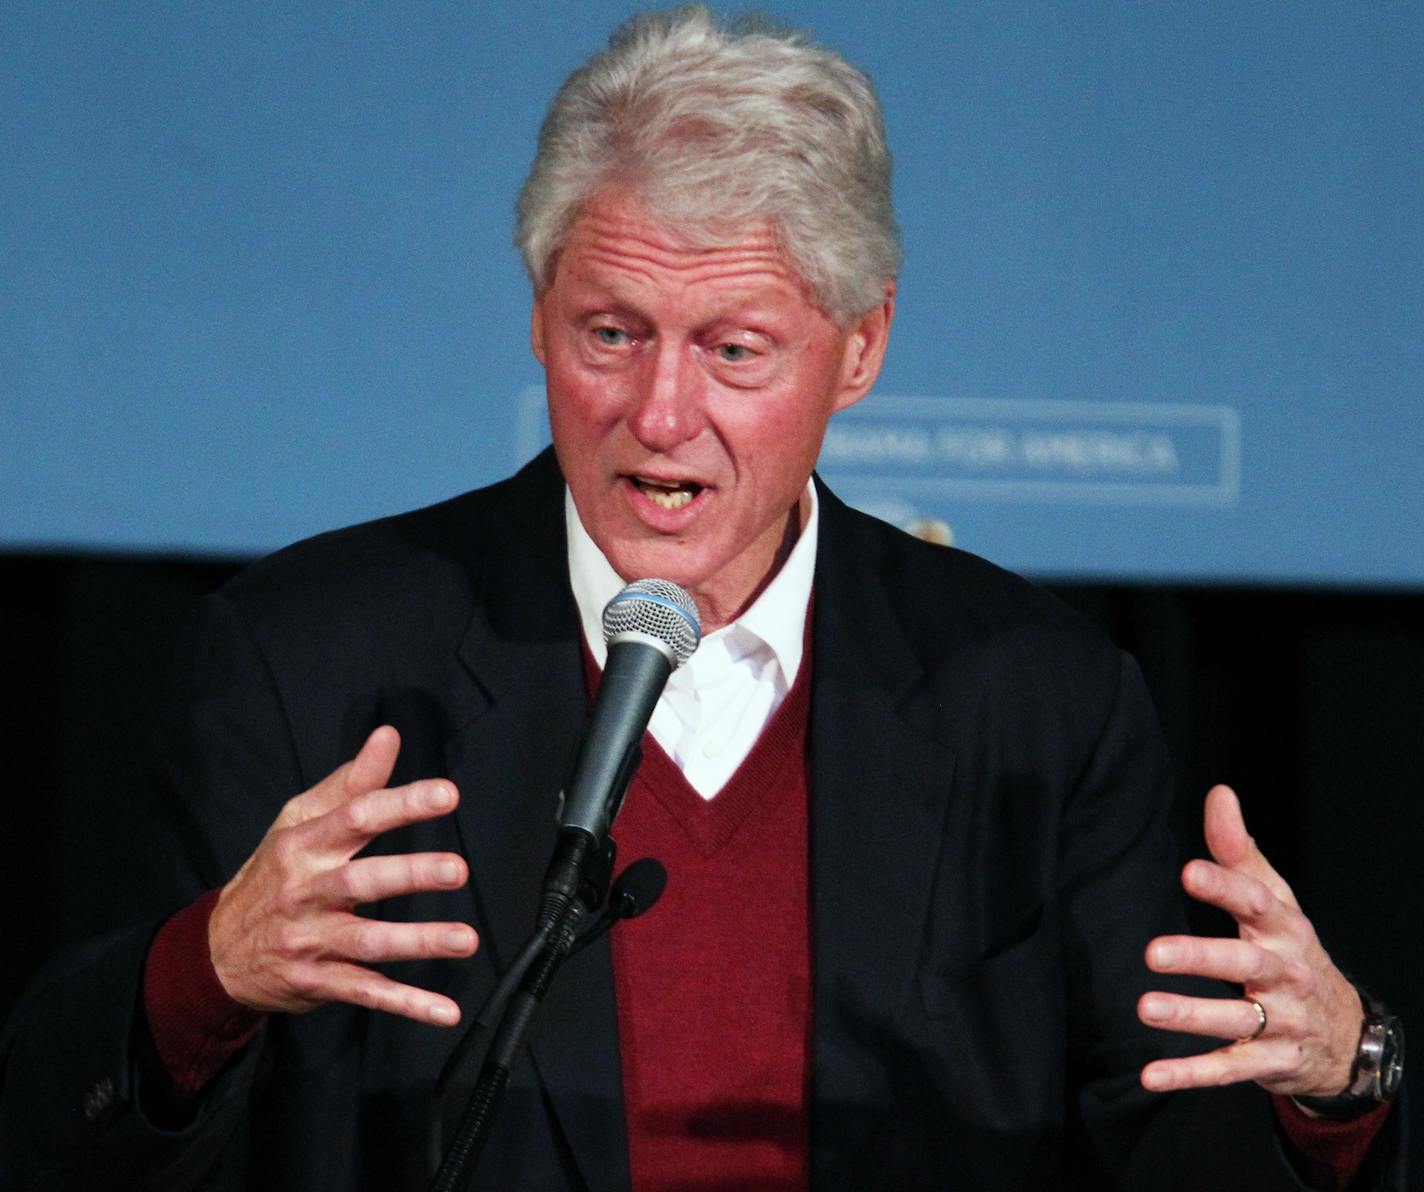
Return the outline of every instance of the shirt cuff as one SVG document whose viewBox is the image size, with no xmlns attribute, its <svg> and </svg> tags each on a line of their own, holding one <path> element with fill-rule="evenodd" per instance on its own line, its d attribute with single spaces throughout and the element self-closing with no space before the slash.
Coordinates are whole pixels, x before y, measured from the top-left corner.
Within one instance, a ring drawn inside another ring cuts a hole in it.
<svg viewBox="0 0 1424 1192">
<path fill-rule="evenodd" d="M 1341 1192 L 1348 1188 L 1359 1172 L 1390 1111 L 1390 1104 L 1386 1102 L 1351 1120 L 1339 1121 L 1311 1117 L 1287 1096 L 1273 1094 L 1272 1099 L 1277 1119 L 1284 1136 L 1304 1160 L 1312 1186 L 1331 1192 Z"/>
<path fill-rule="evenodd" d="M 254 1036 L 267 1017 L 234 1001 L 224 989 L 213 967 L 208 938 L 209 921 L 220 892 L 214 889 L 173 915 L 159 928 L 150 947 L 144 969 L 144 1007 L 151 1040 L 163 1068 L 171 1081 L 174 1098 L 181 1103 L 193 1099 Z"/>
</svg>

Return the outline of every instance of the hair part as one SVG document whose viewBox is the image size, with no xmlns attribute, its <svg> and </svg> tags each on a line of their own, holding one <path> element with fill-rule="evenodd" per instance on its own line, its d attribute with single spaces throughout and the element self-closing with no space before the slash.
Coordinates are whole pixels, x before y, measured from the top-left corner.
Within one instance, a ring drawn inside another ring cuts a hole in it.
<svg viewBox="0 0 1424 1192">
<path fill-rule="evenodd" d="M 869 79 L 837 54 L 758 17 L 720 28 L 704 6 L 637 14 L 614 32 L 608 45 L 562 84 L 543 123 L 533 164 L 518 199 L 515 241 L 537 292 L 550 284 L 558 255 L 583 207 L 600 191 L 617 186 L 635 194 L 650 218 L 693 244 L 715 246 L 740 238 L 751 224 L 769 224 L 781 250 L 818 305 L 841 326 L 881 305 L 901 263 L 899 237 L 890 197 L 891 164 L 880 106 Z"/>
</svg>

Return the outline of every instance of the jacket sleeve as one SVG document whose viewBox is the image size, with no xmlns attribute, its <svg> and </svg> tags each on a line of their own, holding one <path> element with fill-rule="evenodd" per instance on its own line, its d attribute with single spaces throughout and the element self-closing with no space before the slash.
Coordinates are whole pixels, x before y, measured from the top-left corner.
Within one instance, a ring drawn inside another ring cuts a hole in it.
<svg viewBox="0 0 1424 1192">
<path fill-rule="evenodd" d="M 281 704 L 267 668 L 237 611 L 221 596 L 209 598 L 194 617 L 176 652 L 170 712 L 163 724 L 155 774 L 165 811 L 160 824 L 135 826 L 137 872 L 152 884 L 154 918 L 125 931 L 72 946 L 49 963 L 29 985 L 0 1040 L 0 1185 L 8 1189 L 160 1188 L 225 1187 L 223 1170 L 237 1168 L 247 1102 L 264 1066 L 265 1031 L 257 1036 L 191 1105 L 182 1122 L 163 1120 L 153 1090 L 145 1090 L 143 971 L 150 942 L 166 914 L 231 877 L 259 839 L 285 799 L 302 789 Z"/>
</svg>

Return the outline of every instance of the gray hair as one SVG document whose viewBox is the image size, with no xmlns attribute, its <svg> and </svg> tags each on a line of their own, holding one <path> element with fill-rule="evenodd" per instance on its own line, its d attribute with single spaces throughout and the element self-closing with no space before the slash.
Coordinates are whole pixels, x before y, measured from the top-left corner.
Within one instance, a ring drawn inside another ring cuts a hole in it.
<svg viewBox="0 0 1424 1192">
<path fill-rule="evenodd" d="M 541 129 L 535 160 L 518 200 L 516 242 L 537 291 L 551 283 L 555 260 L 583 206 L 609 185 L 628 187 L 655 220 L 696 244 L 716 245 L 741 237 L 749 223 L 769 222 L 785 256 L 821 308 L 841 326 L 882 304 L 900 263 L 899 237 L 890 197 L 891 165 L 880 106 L 868 78 L 835 53 L 754 17 L 720 29 L 706 8 L 699 6 L 637 15 L 613 32 L 607 49 L 596 54 L 561 86 Z"/>
</svg>

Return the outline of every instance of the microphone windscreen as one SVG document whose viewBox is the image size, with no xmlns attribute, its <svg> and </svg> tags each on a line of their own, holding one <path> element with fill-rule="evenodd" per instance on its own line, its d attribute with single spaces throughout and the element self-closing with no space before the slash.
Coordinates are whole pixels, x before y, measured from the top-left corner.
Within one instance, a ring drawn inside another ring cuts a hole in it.
<svg viewBox="0 0 1424 1192">
<path fill-rule="evenodd" d="M 695 602 L 685 590 L 670 581 L 650 578 L 635 581 L 627 586 L 606 605 L 602 618 L 605 642 L 611 645 L 622 635 L 629 634 L 656 639 L 671 651 L 674 669 L 690 657 L 700 641 L 700 621 Z"/>
<path fill-rule="evenodd" d="M 618 918 L 627 919 L 639 916 L 652 907 L 662 895 L 667 882 L 667 871 L 663 864 L 655 858 L 645 857 L 632 862 L 619 876 L 609 897 L 609 904 Z"/>
</svg>

